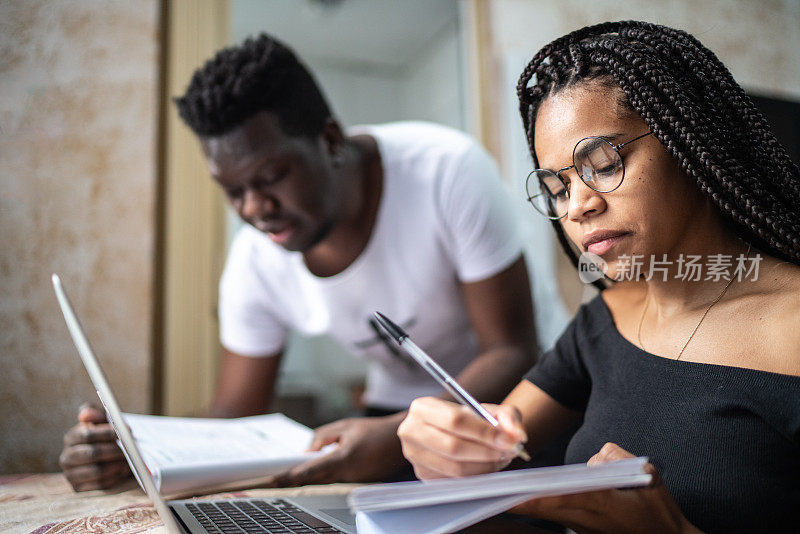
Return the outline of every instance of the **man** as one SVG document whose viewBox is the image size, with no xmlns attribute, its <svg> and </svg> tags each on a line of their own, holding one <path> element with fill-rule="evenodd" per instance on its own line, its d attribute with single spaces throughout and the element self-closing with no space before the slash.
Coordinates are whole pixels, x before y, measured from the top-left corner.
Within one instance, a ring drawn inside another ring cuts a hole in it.
<svg viewBox="0 0 800 534">
<path fill-rule="evenodd" d="M 288 48 L 265 34 L 220 52 L 196 72 L 184 96 L 176 100 L 182 118 L 198 137 L 211 172 L 246 225 L 235 238 L 221 281 L 219 312 L 224 356 L 215 397 L 205 416 L 234 417 L 263 413 L 268 409 L 289 328 L 312 334 L 328 333 L 354 353 L 370 360 L 365 399 L 369 408 L 364 417 L 342 420 L 316 429 L 312 450 L 338 442 L 333 452 L 289 470 L 273 479 L 276 485 L 380 480 L 404 466 L 396 431 L 412 399 L 424 395 L 443 395 L 440 388 L 422 369 L 385 342 L 370 319 L 373 311 L 379 310 L 403 325 L 412 337 L 480 401 L 499 402 L 535 361 L 536 343 L 528 277 L 521 251 L 521 234 L 491 159 L 467 135 L 426 123 L 397 123 L 342 131 L 312 77 Z M 77 490 L 109 487 L 127 473 L 102 412 L 84 408 L 79 416 L 81 422 L 67 433 L 60 464 Z"/>
</svg>

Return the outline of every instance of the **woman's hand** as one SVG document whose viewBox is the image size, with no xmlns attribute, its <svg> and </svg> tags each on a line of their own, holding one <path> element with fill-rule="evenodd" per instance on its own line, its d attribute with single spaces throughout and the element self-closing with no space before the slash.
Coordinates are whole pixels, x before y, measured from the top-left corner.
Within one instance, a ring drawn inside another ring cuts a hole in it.
<svg viewBox="0 0 800 534">
<path fill-rule="evenodd" d="M 398 429 L 404 456 L 412 463 L 417 478 L 424 479 L 463 476 L 497 471 L 508 465 L 515 456 L 514 447 L 528 440 L 521 425 L 519 412 L 514 407 L 483 404 L 501 423 L 496 429 L 466 407 L 434 397 L 425 397 L 413 400 L 407 416 Z"/>
<path fill-rule="evenodd" d="M 698 529 L 688 522 L 667 490 L 654 466 L 648 463 L 645 467 L 646 472 L 653 476 L 652 482 L 646 487 L 631 489 L 615 489 L 568 495 L 533 499 L 512 508 L 510 512 L 534 516 L 562 524 L 579 533 L 613 533 L 617 534 L 638 532 L 659 533 L 700 533 Z M 635 457 L 616 444 L 608 443 L 587 462 L 589 466 Z"/>
</svg>

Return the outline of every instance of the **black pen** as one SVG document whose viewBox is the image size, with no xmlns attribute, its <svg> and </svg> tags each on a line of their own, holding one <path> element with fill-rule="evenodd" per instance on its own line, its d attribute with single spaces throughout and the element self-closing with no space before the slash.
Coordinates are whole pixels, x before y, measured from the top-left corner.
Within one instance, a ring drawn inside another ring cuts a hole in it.
<svg viewBox="0 0 800 534">
<path fill-rule="evenodd" d="M 428 355 L 413 342 L 405 331 L 378 311 L 373 313 L 378 322 L 398 344 L 402 348 L 416 361 L 441 385 L 455 398 L 463 405 L 469 407 L 480 417 L 484 419 L 494 427 L 498 427 L 500 423 L 495 417 L 484 408 Z M 514 450 L 517 456 L 526 461 L 530 461 L 530 457 L 521 444 L 517 444 Z"/>
</svg>

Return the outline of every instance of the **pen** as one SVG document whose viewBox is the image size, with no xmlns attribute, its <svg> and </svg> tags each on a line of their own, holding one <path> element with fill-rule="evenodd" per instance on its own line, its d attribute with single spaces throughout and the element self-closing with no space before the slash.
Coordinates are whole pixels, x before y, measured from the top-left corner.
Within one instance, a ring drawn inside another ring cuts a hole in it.
<svg viewBox="0 0 800 534">
<path fill-rule="evenodd" d="M 408 367 L 412 369 L 415 363 L 404 357 L 393 343 L 390 338 L 379 325 L 375 318 L 369 318 L 369 324 L 370 326 L 392 355 Z"/>
<path fill-rule="evenodd" d="M 402 348 L 416 361 L 441 385 L 455 398 L 463 405 L 469 407 L 480 417 L 484 419 L 494 427 L 499 427 L 499 421 L 483 407 L 428 355 L 413 342 L 405 331 L 385 316 L 379 312 L 374 312 L 374 316 L 378 322 L 398 344 Z M 526 461 L 530 461 L 530 457 L 521 444 L 517 444 L 515 451 L 516 455 Z"/>
</svg>

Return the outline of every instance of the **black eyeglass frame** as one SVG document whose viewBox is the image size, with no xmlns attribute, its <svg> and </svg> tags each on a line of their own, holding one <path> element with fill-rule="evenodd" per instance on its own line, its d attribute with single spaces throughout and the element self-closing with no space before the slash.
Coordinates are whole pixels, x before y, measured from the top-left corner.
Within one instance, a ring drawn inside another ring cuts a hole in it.
<svg viewBox="0 0 800 534">
<path fill-rule="evenodd" d="M 537 168 L 530 172 L 526 179 L 526 194 L 529 190 L 528 184 L 532 175 L 542 171 L 553 174 L 563 185 L 568 199 L 569 199 L 569 188 L 560 174 L 574 168 L 579 177 L 584 184 L 591 189 L 599 193 L 609 193 L 614 191 L 622 185 L 625 175 L 625 168 L 624 161 L 619 151 L 628 144 L 654 133 L 649 131 L 623 143 L 615 144 L 604 137 L 600 136 L 588 136 L 578 141 L 574 147 L 572 155 L 573 164 L 562 168 L 555 172 L 548 169 Z M 577 167 L 575 163 L 575 152 L 580 144 L 589 139 L 598 139 L 608 144 L 618 155 L 622 169 L 622 175 L 618 183 L 613 188 L 606 190 L 597 189 L 588 183 L 580 172 L 577 172 Z M 560 216 L 552 216 L 543 212 L 539 208 L 534 201 L 535 198 L 548 195 L 545 193 L 541 192 L 535 195 L 528 195 L 527 200 L 533 206 L 535 210 L 551 220 L 559 220 L 564 218 L 569 213 L 567 212 Z M 544 185 L 541 179 L 537 176 L 540 190 Z"/>
</svg>

